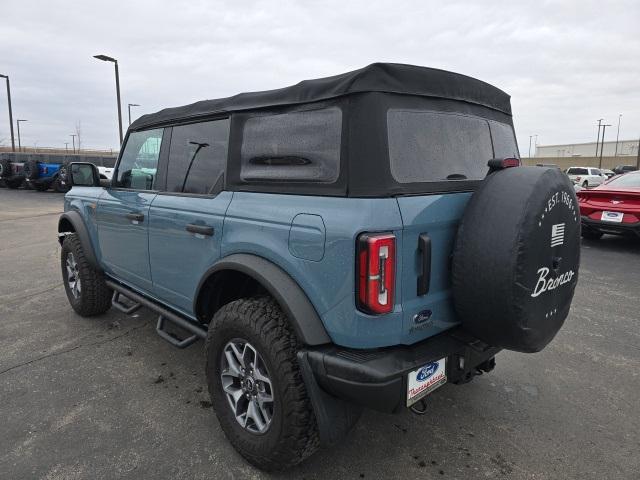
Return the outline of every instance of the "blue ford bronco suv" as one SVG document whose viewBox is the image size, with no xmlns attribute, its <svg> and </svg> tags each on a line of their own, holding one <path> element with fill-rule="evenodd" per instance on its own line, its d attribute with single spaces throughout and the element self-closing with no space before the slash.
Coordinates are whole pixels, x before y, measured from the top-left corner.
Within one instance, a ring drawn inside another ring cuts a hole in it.
<svg viewBox="0 0 640 480">
<path fill-rule="evenodd" d="M 205 338 L 207 385 L 219 423 L 233 446 L 251 463 L 264 470 L 284 469 L 301 461 L 322 445 L 335 443 L 350 430 L 364 407 L 390 413 L 409 408 L 417 414 L 426 411 L 425 396 L 446 383 L 462 384 L 495 367 L 495 356 L 502 348 L 526 353 L 540 351 L 553 339 L 567 317 L 578 277 L 580 223 L 574 189 L 559 169 L 520 166 L 508 94 L 479 80 L 440 70 L 400 64 L 377 64 L 333 77 L 304 81 L 291 87 L 200 102 L 143 116 L 130 126 L 111 182 L 100 181 L 95 165 L 72 162 L 65 210 L 59 221 L 62 277 L 70 304 L 81 316 L 101 315 L 112 306 L 129 313 L 143 305 L 158 313 L 157 333 L 174 346 L 183 347 Z"/>
</svg>

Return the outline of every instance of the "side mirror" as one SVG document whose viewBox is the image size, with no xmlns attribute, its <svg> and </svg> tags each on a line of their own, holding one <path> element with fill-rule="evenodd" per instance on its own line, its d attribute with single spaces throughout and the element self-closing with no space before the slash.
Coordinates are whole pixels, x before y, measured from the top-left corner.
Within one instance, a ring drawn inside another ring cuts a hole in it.
<svg viewBox="0 0 640 480">
<path fill-rule="evenodd" d="M 67 175 L 67 180 L 70 186 L 100 186 L 100 179 L 98 169 L 94 164 L 86 162 L 73 162 L 69 164 Z"/>
</svg>

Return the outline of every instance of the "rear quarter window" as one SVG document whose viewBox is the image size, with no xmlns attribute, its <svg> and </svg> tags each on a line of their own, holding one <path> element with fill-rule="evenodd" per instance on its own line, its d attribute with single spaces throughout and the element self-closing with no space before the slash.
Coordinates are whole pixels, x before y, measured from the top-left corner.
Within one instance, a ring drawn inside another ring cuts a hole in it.
<svg viewBox="0 0 640 480">
<path fill-rule="evenodd" d="M 387 113 L 388 142 L 391 172 L 396 181 L 403 183 L 451 181 L 456 180 L 480 180 L 485 177 L 488 170 L 487 163 L 492 158 L 518 156 L 517 147 L 511 126 L 479 117 L 453 113 L 399 109 L 389 109 Z"/>
<path fill-rule="evenodd" d="M 244 125 L 241 152 L 241 163 L 240 176 L 243 181 L 251 182 L 262 181 L 274 181 L 335 182 L 339 175 L 342 125 L 342 110 L 336 107 L 322 109 L 252 117 L 248 119 Z"/>
</svg>

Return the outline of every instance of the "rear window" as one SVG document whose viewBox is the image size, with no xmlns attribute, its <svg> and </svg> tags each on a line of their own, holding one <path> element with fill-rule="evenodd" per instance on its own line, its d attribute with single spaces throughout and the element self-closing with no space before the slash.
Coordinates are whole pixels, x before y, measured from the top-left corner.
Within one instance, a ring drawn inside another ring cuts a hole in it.
<svg viewBox="0 0 640 480">
<path fill-rule="evenodd" d="M 391 171 L 395 180 L 401 183 L 450 181 L 455 180 L 482 180 L 488 171 L 487 163 L 490 159 L 500 157 L 519 157 L 512 126 L 469 115 L 430 111 L 390 109 L 387 114 L 388 140 Z"/>
<path fill-rule="evenodd" d="M 240 176 L 243 181 L 278 181 L 335 182 L 339 175 L 342 120 L 342 110 L 337 107 L 323 109 L 253 117 L 248 119 L 244 126 L 241 153 L 241 167 Z"/>
<path fill-rule="evenodd" d="M 574 167 L 568 169 L 567 174 L 574 175 L 588 175 L 588 169 L 584 168 L 578 168 Z"/>
</svg>

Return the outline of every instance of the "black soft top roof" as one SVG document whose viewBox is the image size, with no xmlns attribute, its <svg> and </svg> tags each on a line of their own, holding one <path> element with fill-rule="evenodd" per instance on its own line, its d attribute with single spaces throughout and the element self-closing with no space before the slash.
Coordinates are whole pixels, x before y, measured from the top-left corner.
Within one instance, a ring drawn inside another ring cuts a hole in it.
<svg viewBox="0 0 640 480">
<path fill-rule="evenodd" d="M 277 106 L 291 105 L 321 101 L 356 93 L 369 92 L 383 92 L 458 100 L 487 107 L 511 115 L 510 98 L 505 92 L 482 81 L 463 75 L 442 70 L 403 64 L 387 63 L 375 63 L 360 69 L 329 77 L 302 81 L 295 85 L 279 89 L 259 92 L 242 93 L 228 98 L 201 101 L 185 106 L 164 109 L 158 112 L 142 116 L 131 125 L 130 129 L 135 130 L 183 119 L 237 111 L 242 111 Z"/>
</svg>

